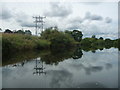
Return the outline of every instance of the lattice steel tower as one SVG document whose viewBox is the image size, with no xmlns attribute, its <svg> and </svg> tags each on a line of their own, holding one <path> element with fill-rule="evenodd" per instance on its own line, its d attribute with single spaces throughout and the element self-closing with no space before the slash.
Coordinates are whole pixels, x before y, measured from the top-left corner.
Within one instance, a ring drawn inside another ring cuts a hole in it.
<svg viewBox="0 0 120 90">
<path fill-rule="evenodd" d="M 41 33 L 42 32 L 44 28 L 44 23 L 46 23 L 42 20 L 47 17 L 36 16 L 32 18 L 35 18 L 35 22 L 34 20 L 36 30 L 35 33 L 36 35 L 40 34 L 39 29 L 41 29 Z M 38 34 L 38 32 L 39 32 L 39 33 Z"/>
</svg>

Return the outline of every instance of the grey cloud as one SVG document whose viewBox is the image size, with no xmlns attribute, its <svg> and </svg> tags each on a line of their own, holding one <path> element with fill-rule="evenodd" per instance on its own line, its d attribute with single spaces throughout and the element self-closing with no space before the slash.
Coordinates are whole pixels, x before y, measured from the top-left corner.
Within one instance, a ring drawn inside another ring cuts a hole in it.
<svg viewBox="0 0 120 90">
<path fill-rule="evenodd" d="M 22 12 L 19 13 L 13 12 L 9 9 L 5 7 L 1 9 L 3 10 L 0 12 L 0 18 L 4 20 L 8 20 L 12 18 L 18 23 L 19 24 L 21 25 L 19 26 L 26 27 L 34 27 L 34 23 L 29 21 L 29 17 L 28 19 L 29 16 Z M 22 13 L 22 14 L 21 15 L 21 13 Z M 13 17 L 14 17 L 15 18 L 13 18 Z"/>
<path fill-rule="evenodd" d="M 71 22 L 68 24 L 66 29 L 70 30 L 77 29 L 83 30 L 83 31 L 87 29 L 87 26 L 86 26 L 82 24 L 83 20 L 81 23 L 78 19 L 78 23 L 77 21 L 73 22 Z"/>
<path fill-rule="evenodd" d="M 82 24 L 84 21 L 84 19 L 80 17 L 76 17 L 74 18 L 69 18 L 68 23 L 67 21 L 68 25 L 67 23 L 67 29 L 73 30 L 74 29 L 84 29 L 84 25 Z"/>
<path fill-rule="evenodd" d="M 111 28 L 110 29 L 110 25 L 105 26 L 107 25 L 101 25 L 102 23 L 103 22 L 97 24 L 96 22 L 95 24 L 91 23 L 93 24 L 89 23 L 91 24 L 85 23 L 86 24 L 81 23 L 77 24 L 73 23 L 72 25 L 72 23 L 68 25 L 67 26 L 67 30 L 72 30 L 77 29 L 83 32 L 84 37 L 87 37 L 85 36 L 90 37 L 92 36 L 90 35 L 96 35 L 98 37 L 103 36 L 101 37 L 107 38 L 105 37 L 113 38 L 117 38 L 118 36 L 117 30 L 113 32 L 114 28 L 115 27 Z"/>
<path fill-rule="evenodd" d="M 90 74 L 95 72 L 99 72 L 103 70 L 103 67 L 101 66 L 90 66 L 92 65 L 88 66 L 85 66 L 85 65 L 81 63 L 82 64 L 70 64 L 70 66 L 76 69 L 80 69 L 78 70 L 83 69 L 86 73 L 87 75 L 91 75 Z"/>
<path fill-rule="evenodd" d="M 66 69 L 62 70 L 51 70 L 46 72 L 50 74 L 51 77 L 52 75 L 51 79 L 52 79 L 50 83 L 50 85 L 53 89 L 54 88 L 58 87 L 56 88 L 60 87 L 58 88 L 65 87 L 69 87 L 69 83 L 68 82 L 72 81 L 73 74 L 67 70 Z M 66 81 L 67 81 L 67 82 L 66 83 Z"/>
<path fill-rule="evenodd" d="M 85 18 L 83 19 L 87 20 L 85 19 L 92 20 L 99 20 L 97 21 L 102 20 L 103 20 L 102 16 L 97 15 L 93 15 L 89 12 L 87 12 Z"/>
<path fill-rule="evenodd" d="M 34 23 L 26 22 L 22 22 L 19 24 L 23 27 L 35 27 Z"/>
<path fill-rule="evenodd" d="M 69 22 L 72 23 L 82 23 L 84 20 L 83 19 L 79 17 L 74 17 L 76 18 L 70 18 Z"/>
<path fill-rule="evenodd" d="M 111 23 L 112 21 L 112 19 L 108 17 L 106 17 L 105 20 L 106 23 Z"/>
<path fill-rule="evenodd" d="M 35 25 L 34 24 L 28 15 L 24 14 L 22 14 L 22 15 L 18 13 L 17 15 L 16 13 L 16 19 L 15 17 L 16 22 L 17 22 L 23 27 L 34 27 Z M 31 16 L 31 18 L 32 18 L 32 17 Z"/>
<path fill-rule="evenodd" d="M 79 29 L 80 28 L 79 25 L 75 24 L 71 24 L 66 28 L 70 30 L 76 29 Z"/>
<path fill-rule="evenodd" d="M 0 18 L 6 20 L 7 20 L 13 17 L 13 15 L 12 11 L 7 8 L 2 8 L 1 12 L 0 13 Z"/>
<path fill-rule="evenodd" d="M 70 18 L 69 22 L 68 20 L 68 24 L 69 24 L 67 28 L 70 29 L 84 29 L 82 30 L 88 29 L 88 25 L 87 24 L 86 26 L 82 24 L 87 20 L 91 22 L 90 23 L 93 21 L 99 21 L 103 20 L 103 17 L 98 15 L 94 15 L 89 12 L 87 12 L 84 18 L 79 17 L 79 16 L 74 18 Z"/>
<path fill-rule="evenodd" d="M 71 14 L 72 12 L 71 8 L 64 5 L 60 3 L 51 3 L 50 10 L 45 12 L 44 13 L 45 16 L 54 17 L 65 17 Z"/>
</svg>

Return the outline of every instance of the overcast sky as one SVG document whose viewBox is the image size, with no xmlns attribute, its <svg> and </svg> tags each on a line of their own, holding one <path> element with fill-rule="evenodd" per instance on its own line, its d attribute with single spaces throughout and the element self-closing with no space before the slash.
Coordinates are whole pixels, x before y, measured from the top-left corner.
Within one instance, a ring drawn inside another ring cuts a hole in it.
<svg viewBox="0 0 120 90">
<path fill-rule="evenodd" d="M 0 22 L 2 22 L 2 24 L 0 27 L 4 30 L 8 28 L 12 30 L 27 29 L 31 30 L 33 34 L 35 34 L 35 30 L 32 16 L 36 16 L 38 15 L 42 16 L 46 16 L 44 28 L 50 27 L 53 26 L 58 26 L 59 29 L 63 31 L 65 30 L 69 30 L 78 29 L 82 31 L 84 35 L 84 37 L 91 37 L 93 34 L 97 36 L 98 37 L 103 36 L 101 37 L 109 38 L 113 39 L 118 38 L 118 3 L 116 2 L 82 2 L 84 3 L 78 2 L 7 2 L 3 3 L 0 3 L 0 8 L 2 8 L 2 10 L 0 10 L 0 17 Z"/>
</svg>

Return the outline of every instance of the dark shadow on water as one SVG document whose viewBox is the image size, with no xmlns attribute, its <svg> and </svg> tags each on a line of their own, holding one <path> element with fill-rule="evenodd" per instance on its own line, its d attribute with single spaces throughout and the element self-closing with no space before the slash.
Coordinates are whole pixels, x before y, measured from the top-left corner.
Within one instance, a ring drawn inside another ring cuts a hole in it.
<svg viewBox="0 0 120 90">
<path fill-rule="evenodd" d="M 83 47 L 81 48 L 83 49 L 79 48 L 75 48 L 65 49 L 57 48 L 48 50 L 44 50 L 36 51 L 38 50 L 34 51 L 27 51 L 17 52 L 13 52 L 3 53 L 2 56 L 3 57 L 2 60 L 2 66 L 8 65 L 10 64 L 14 64 L 20 62 L 22 67 L 23 66 L 25 65 L 23 64 L 30 60 L 36 59 L 36 58 L 40 57 L 42 62 L 45 62 L 45 64 L 50 64 L 50 65 L 54 64 L 57 65 L 58 63 L 70 58 L 77 59 L 83 58 L 82 57 L 83 53 L 82 50 L 88 52 L 89 51 L 93 52 L 91 53 L 96 53 L 96 50 L 99 50 L 95 48 L 85 47 L 87 48 Z M 108 69 L 112 66 L 108 64 L 106 66 L 107 70 Z M 98 49 L 101 51 L 104 49 L 102 48 Z M 100 70 L 103 68 L 96 68 Z M 14 66 L 16 66 L 15 64 Z"/>
<path fill-rule="evenodd" d="M 25 62 L 29 61 L 30 60 L 37 59 L 35 58 L 40 57 L 41 59 L 41 61 L 45 62 L 47 64 L 52 64 L 50 65 L 54 64 L 56 65 L 60 62 L 66 60 L 64 59 L 74 58 L 72 59 L 77 59 L 81 58 L 83 54 L 81 48 L 72 48 L 70 49 L 65 49 L 67 50 L 63 49 L 65 50 L 61 49 L 53 49 L 49 50 L 37 51 L 26 51 L 11 53 L 3 54 L 2 65 L 3 66 L 11 64 L 15 64 L 16 63 L 21 62 L 22 67 L 23 66 Z M 18 65 L 13 65 L 16 66 Z"/>
</svg>

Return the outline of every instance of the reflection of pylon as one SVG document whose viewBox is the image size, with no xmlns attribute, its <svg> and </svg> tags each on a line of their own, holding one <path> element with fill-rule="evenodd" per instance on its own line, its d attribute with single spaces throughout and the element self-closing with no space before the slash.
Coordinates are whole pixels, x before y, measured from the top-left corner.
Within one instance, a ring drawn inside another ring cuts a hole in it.
<svg viewBox="0 0 120 90">
<path fill-rule="evenodd" d="M 35 69 L 35 72 L 32 73 L 35 75 L 47 74 L 46 73 L 44 70 L 45 68 L 43 66 L 43 62 L 41 63 L 42 65 L 41 66 L 37 65 L 41 62 L 38 63 L 38 61 L 41 61 L 36 59 L 36 65 L 34 69 Z"/>
<path fill-rule="evenodd" d="M 35 31 L 36 35 L 40 34 L 38 32 L 38 28 L 39 30 L 41 27 L 41 32 L 42 32 L 44 27 L 43 27 L 45 22 L 42 20 L 47 17 L 45 17 L 37 16 L 32 18 L 35 18 L 35 22 L 34 20 L 35 24 L 36 32 Z"/>
</svg>

